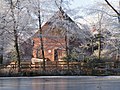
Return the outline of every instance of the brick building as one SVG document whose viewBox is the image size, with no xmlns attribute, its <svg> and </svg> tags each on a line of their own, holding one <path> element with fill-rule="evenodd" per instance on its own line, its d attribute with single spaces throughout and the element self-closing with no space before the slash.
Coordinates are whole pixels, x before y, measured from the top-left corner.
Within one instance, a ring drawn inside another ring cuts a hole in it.
<svg viewBox="0 0 120 90">
<path fill-rule="evenodd" d="M 57 59 L 60 60 L 66 55 L 66 46 L 68 47 L 69 45 L 69 50 L 72 49 L 74 48 L 72 47 L 79 47 L 85 40 L 82 38 L 85 37 L 84 33 L 74 21 L 62 10 L 57 12 L 42 26 L 42 30 L 43 44 L 44 48 L 45 58 L 47 58 L 53 61 Z M 26 41 L 24 45 L 20 45 L 23 46 L 20 48 L 23 48 L 24 46 L 23 52 L 24 52 L 22 56 L 24 57 L 22 58 L 29 57 L 26 55 L 33 56 L 30 58 L 42 58 L 41 48 L 40 41 L 40 31 L 38 30 L 33 36 Z M 29 54 L 25 54 L 27 53 L 29 52 Z"/>
</svg>

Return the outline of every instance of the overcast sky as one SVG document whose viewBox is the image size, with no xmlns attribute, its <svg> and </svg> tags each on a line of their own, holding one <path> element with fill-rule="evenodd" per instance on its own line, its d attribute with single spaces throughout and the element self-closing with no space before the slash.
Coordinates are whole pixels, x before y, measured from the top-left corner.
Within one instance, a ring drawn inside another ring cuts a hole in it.
<svg viewBox="0 0 120 90">
<path fill-rule="evenodd" d="M 88 5 L 93 4 L 94 0 L 72 0 L 74 1 L 73 6 L 74 7 L 84 7 Z"/>
<path fill-rule="evenodd" d="M 74 8 L 79 7 L 84 8 L 88 8 L 98 2 L 105 3 L 106 4 L 105 0 L 73 0 L 72 6 L 70 6 Z M 119 5 L 119 0 L 108 0 L 117 10 L 119 8 L 117 8 Z M 88 17 L 85 17 L 83 12 L 80 12 L 79 15 L 82 16 L 83 16 L 88 19 L 89 22 L 89 18 L 92 22 L 92 19 Z M 85 20 L 79 19 L 78 20 L 86 23 Z M 94 20 L 93 19 L 93 21 L 94 21 Z"/>
<path fill-rule="evenodd" d="M 96 2 L 102 2 L 106 3 L 105 0 L 72 0 L 75 1 L 71 4 L 73 4 L 73 7 L 85 7 L 90 5 Z M 109 2 L 114 4 L 115 3 L 120 1 L 118 0 L 108 0 Z"/>
</svg>

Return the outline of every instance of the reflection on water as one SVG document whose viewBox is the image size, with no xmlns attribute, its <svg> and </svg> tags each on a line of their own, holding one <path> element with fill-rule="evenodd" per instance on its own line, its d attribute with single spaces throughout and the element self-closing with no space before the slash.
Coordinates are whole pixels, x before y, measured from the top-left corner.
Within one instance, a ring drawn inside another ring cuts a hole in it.
<svg viewBox="0 0 120 90">
<path fill-rule="evenodd" d="M 0 90 L 120 90 L 120 77 L 84 77 L 80 76 L 82 77 L 77 76 L 79 77 L 73 76 L 75 77 L 22 77 L 24 78 L 20 77 L 12 78 L 6 77 L 8 78 L 2 78 L 1 76 L 0 81 Z"/>
</svg>

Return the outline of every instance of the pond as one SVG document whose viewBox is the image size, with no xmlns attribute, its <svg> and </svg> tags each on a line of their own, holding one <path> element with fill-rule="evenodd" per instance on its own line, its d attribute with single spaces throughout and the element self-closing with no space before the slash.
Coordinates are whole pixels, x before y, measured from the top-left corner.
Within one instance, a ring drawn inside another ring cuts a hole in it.
<svg viewBox="0 0 120 90">
<path fill-rule="evenodd" d="M 0 77 L 0 90 L 120 90 L 120 77 L 118 76 L 41 76 L 37 77 Z"/>
</svg>

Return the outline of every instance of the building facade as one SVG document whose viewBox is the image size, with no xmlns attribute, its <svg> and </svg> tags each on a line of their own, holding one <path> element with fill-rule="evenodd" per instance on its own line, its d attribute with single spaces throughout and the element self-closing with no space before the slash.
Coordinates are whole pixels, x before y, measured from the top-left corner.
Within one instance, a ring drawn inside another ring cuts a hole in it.
<svg viewBox="0 0 120 90">
<path fill-rule="evenodd" d="M 42 26 L 42 32 L 43 46 L 45 58 L 46 58 L 52 61 L 58 60 L 62 60 L 66 55 L 67 50 L 70 50 L 74 48 L 72 47 L 79 47 L 83 41 L 86 41 L 82 38 L 86 36 L 84 34 L 83 32 L 75 22 L 62 10 L 61 10 L 57 12 Z M 31 53 L 32 58 L 42 58 L 41 42 L 40 39 L 40 30 L 38 30 L 29 40 L 31 41 L 27 41 L 30 43 L 26 43 L 23 47 L 26 47 L 27 51 L 26 53 L 31 52 L 32 50 L 32 55 Z M 25 48 L 24 51 L 26 51 Z M 29 47 L 30 44 L 30 49 Z M 27 53 L 26 55 L 28 55 Z"/>
</svg>

